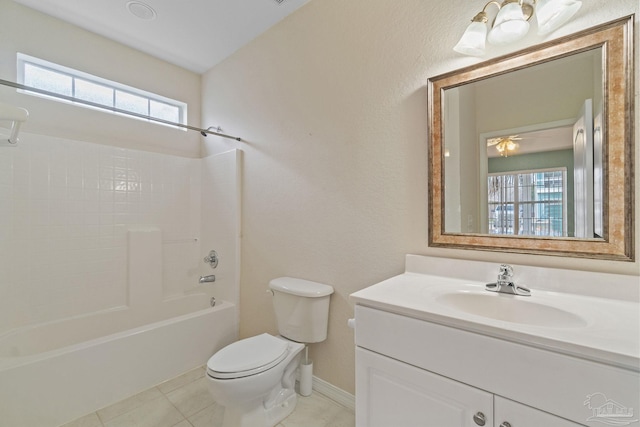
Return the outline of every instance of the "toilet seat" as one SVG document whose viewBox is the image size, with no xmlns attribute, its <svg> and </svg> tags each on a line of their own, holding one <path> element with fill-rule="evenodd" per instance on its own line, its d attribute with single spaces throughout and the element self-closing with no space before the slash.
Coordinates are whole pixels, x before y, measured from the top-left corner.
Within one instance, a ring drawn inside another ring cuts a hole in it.
<svg viewBox="0 0 640 427">
<path fill-rule="evenodd" d="M 241 340 L 227 346 L 212 356 L 207 363 L 207 372 L 209 376 L 219 379 L 229 379 L 246 377 L 260 373 L 272 368 L 285 359 L 288 353 L 288 343 L 284 340 L 265 333 L 260 335 Z"/>
</svg>

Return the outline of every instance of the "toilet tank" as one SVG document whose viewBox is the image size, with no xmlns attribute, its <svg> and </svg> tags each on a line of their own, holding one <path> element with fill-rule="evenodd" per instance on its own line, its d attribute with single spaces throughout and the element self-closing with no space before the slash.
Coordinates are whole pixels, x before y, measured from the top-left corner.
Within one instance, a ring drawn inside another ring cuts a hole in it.
<svg viewBox="0 0 640 427">
<path fill-rule="evenodd" d="M 330 296 L 334 291 L 332 286 L 306 280 L 288 277 L 280 277 L 270 281 L 269 287 L 273 292 L 273 303 L 280 335 L 293 341 L 304 343 L 314 343 L 324 341 L 327 336 L 328 320 Z"/>
</svg>

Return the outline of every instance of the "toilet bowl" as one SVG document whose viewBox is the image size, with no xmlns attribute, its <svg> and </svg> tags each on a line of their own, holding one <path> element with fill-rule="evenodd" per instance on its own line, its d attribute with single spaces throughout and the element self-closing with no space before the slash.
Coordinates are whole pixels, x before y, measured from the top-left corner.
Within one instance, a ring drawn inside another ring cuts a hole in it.
<svg viewBox="0 0 640 427">
<path fill-rule="evenodd" d="M 325 341 L 327 334 L 329 298 L 333 290 L 331 286 L 309 281 L 286 277 L 271 280 L 269 286 L 273 296 L 273 302 L 280 335 L 276 336 L 265 333 L 238 341 L 227 346 L 212 356 L 207 363 L 207 384 L 210 392 L 216 402 L 225 407 L 223 427 L 273 427 L 293 412 L 297 401 L 295 389 L 296 372 L 300 363 L 301 353 L 306 344 Z"/>
<path fill-rule="evenodd" d="M 297 397 L 295 390 L 296 371 L 304 344 L 292 342 L 282 337 L 263 334 L 233 343 L 216 353 L 207 363 L 207 382 L 209 390 L 215 401 L 225 407 L 223 427 L 272 427 L 288 416 L 295 408 Z"/>
</svg>

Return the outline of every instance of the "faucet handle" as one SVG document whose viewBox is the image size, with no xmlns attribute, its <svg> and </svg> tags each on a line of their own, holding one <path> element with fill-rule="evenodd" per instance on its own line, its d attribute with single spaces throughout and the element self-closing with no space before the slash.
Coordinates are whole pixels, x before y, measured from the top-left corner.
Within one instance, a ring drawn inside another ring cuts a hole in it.
<svg viewBox="0 0 640 427">
<path fill-rule="evenodd" d="M 531 294 L 531 290 L 525 286 L 517 285 L 513 284 L 513 292 L 515 295 L 526 296 L 530 296 Z"/>
<path fill-rule="evenodd" d="M 204 262 L 210 264 L 211 268 L 215 269 L 217 267 L 219 260 L 218 253 L 214 250 L 209 251 L 209 255 L 204 258 Z"/>
<path fill-rule="evenodd" d="M 499 275 L 498 280 L 508 280 L 512 278 L 513 276 L 513 268 L 511 265 L 505 264 L 501 264 L 499 268 Z"/>
</svg>

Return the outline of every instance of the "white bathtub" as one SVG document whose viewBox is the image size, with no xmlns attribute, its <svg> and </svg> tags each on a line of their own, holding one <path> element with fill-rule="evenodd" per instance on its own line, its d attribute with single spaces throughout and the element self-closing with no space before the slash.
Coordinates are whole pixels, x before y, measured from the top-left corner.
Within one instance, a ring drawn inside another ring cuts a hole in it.
<svg viewBox="0 0 640 427">
<path fill-rule="evenodd" d="M 139 392 L 205 363 L 212 353 L 237 339 L 237 314 L 235 304 L 219 301 L 211 308 L 207 295 L 197 294 L 162 302 L 162 308 L 156 307 L 152 310 L 123 308 L 109 310 L 19 329 L 0 336 L 0 427 L 55 427 Z"/>
</svg>

